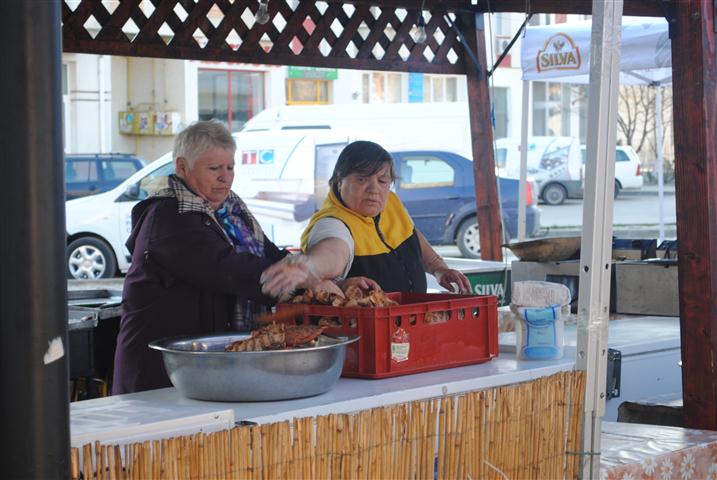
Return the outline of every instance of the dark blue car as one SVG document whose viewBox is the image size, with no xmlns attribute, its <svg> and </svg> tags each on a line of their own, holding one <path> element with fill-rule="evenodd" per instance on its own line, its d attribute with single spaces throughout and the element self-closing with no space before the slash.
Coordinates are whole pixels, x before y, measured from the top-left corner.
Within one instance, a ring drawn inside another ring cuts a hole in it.
<svg viewBox="0 0 717 480">
<path fill-rule="evenodd" d="M 130 176 L 145 166 L 145 161 L 131 154 L 111 153 L 104 154 L 69 154 L 65 156 L 65 195 L 67 200 L 104 192 L 114 188 Z"/>
<path fill-rule="evenodd" d="M 473 163 L 464 157 L 454 153 L 443 151 L 392 151 L 393 156 L 399 178 L 396 184 L 396 192 L 403 202 L 418 228 L 431 244 L 438 245 L 456 244 L 465 257 L 478 258 L 480 249 L 476 211 Z M 517 179 L 498 177 L 502 206 L 502 215 L 507 238 L 517 238 L 519 181 Z M 531 181 L 527 184 L 526 235 L 530 237 L 535 236 L 540 228 L 540 214 Z"/>
</svg>

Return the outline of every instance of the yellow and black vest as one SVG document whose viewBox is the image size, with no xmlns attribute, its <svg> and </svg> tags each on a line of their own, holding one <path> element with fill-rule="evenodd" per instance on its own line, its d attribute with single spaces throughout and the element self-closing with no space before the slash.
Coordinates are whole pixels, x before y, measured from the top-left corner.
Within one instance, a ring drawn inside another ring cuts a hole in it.
<svg viewBox="0 0 717 480">
<path fill-rule="evenodd" d="M 373 279 L 387 292 L 399 291 L 412 292 L 426 292 L 427 287 L 418 238 L 412 221 L 400 200 L 394 193 L 390 191 L 385 207 L 378 217 L 365 217 L 344 206 L 330 189 L 328 196 L 321 209 L 313 215 L 301 238 L 302 251 L 306 251 L 309 233 L 319 219 L 327 217 L 335 218 L 343 222 L 350 231 L 354 241 L 354 259 L 347 277 L 364 276 Z"/>
</svg>

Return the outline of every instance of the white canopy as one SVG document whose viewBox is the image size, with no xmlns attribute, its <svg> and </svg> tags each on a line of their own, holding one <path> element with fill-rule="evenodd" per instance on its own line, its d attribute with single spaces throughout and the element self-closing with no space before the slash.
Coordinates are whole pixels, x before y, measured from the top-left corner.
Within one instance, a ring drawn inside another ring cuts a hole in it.
<svg viewBox="0 0 717 480">
<path fill-rule="evenodd" d="M 522 40 L 521 53 L 521 66 L 523 73 L 523 80 L 559 82 L 564 83 L 589 83 L 589 64 L 591 45 L 591 20 L 567 24 L 527 27 Z M 622 26 L 620 65 L 620 84 L 659 84 L 671 82 L 671 44 L 668 34 L 668 25 L 664 19 L 648 18 L 626 19 Z"/>
<path fill-rule="evenodd" d="M 528 81 L 544 81 L 564 83 L 585 84 L 589 82 L 592 22 L 588 21 L 557 24 L 542 26 L 530 26 L 525 29 L 521 44 L 521 65 L 525 89 Z M 669 38 L 667 20 L 660 18 L 633 17 L 624 19 L 621 28 L 621 41 L 611 43 L 619 46 L 619 52 L 614 52 L 619 58 L 619 84 L 640 84 L 658 87 L 656 98 L 656 111 L 661 111 L 661 86 L 672 82 L 671 55 L 671 42 Z M 662 123 L 661 115 L 657 115 L 657 160 L 659 212 L 659 241 L 664 240 Z M 528 121 L 527 100 L 524 94 L 523 126 L 527 130 Z M 519 212 L 519 222 L 524 222 L 524 213 Z M 524 232 L 523 224 L 519 223 L 519 234 Z M 522 134 L 526 139 L 527 131 Z"/>
</svg>

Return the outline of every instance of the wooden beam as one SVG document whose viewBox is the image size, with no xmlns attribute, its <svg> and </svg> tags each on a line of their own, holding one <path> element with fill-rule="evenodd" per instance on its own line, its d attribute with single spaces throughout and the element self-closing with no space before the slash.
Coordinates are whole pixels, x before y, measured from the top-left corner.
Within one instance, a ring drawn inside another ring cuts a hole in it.
<svg viewBox="0 0 717 480">
<path fill-rule="evenodd" d="M 685 427 L 717 430 L 717 372 L 715 362 L 717 355 L 717 180 L 717 67 L 715 44 L 714 4 L 703 0 L 683 0 L 677 12 L 677 23 L 672 42 L 676 201 L 678 249 L 678 262 L 683 388 Z"/>
<path fill-rule="evenodd" d="M 472 142 L 473 168 L 476 198 L 477 215 L 480 237 L 481 259 L 502 261 L 501 239 L 503 238 L 502 232 L 496 181 L 488 80 L 486 67 L 487 63 L 483 14 L 463 13 L 459 18 L 462 32 L 467 44 L 464 48 L 466 58 L 470 55 L 467 50 L 474 52 L 478 65 L 472 62 L 470 58 L 465 59 L 467 82 L 470 126 Z"/>
<path fill-rule="evenodd" d="M 354 9 L 350 16 L 346 14 L 342 2 L 334 1 L 322 9 L 314 2 L 305 1 L 293 10 L 285 0 L 273 0 L 269 5 L 270 22 L 259 24 L 245 18 L 246 11 L 258 8 L 256 0 L 236 0 L 232 3 L 201 0 L 186 2 L 182 0 L 152 0 L 158 5 L 150 15 L 142 9 L 139 0 L 125 0 L 111 14 L 102 3 L 94 0 L 82 0 L 71 9 L 67 0 L 63 1 L 63 49 L 68 52 L 263 64 L 434 73 L 460 75 L 464 73 L 462 49 L 456 35 L 447 25 L 443 15 L 433 15 L 425 27 L 431 39 L 423 44 L 416 43 L 411 35 L 417 16 L 418 3 L 404 12 L 383 4 L 376 13 L 364 5 Z M 175 10 L 183 4 L 186 15 L 182 21 Z M 138 27 L 136 37 L 127 25 L 131 20 Z M 442 37 L 441 45 L 437 44 L 434 33 L 440 30 Z M 314 25 L 310 32 L 304 27 L 308 17 Z M 97 22 L 87 22 L 92 17 Z"/>
<path fill-rule="evenodd" d="M 531 13 L 550 13 L 579 14 L 592 15 L 592 0 L 531 0 L 529 3 Z M 624 0 L 624 15 L 639 16 L 662 16 L 662 12 L 659 6 L 659 2 L 655 0 Z M 479 8 L 494 12 L 525 12 L 526 8 L 526 0 L 479 0 L 478 3 Z M 674 0 L 672 0 L 667 3 L 674 3 Z"/>
<path fill-rule="evenodd" d="M 425 0 L 424 5 L 425 10 L 432 11 L 513 12 L 520 13 L 526 11 L 526 0 L 478 0 L 474 6 L 470 0 Z M 591 14 L 592 6 L 592 0 L 531 0 L 529 4 L 530 12 L 535 13 Z M 663 15 L 657 0 L 624 0 L 624 14 L 635 16 L 652 16 L 659 17 Z M 395 8 L 415 9 L 421 0 L 346 0 L 341 3 L 362 4 Z M 668 0 L 666 4 L 675 4 L 675 0 Z"/>
</svg>

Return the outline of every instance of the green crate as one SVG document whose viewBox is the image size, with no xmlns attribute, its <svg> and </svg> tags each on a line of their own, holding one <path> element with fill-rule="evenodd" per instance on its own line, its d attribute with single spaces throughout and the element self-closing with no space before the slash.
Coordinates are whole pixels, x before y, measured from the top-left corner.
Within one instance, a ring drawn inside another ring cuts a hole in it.
<svg viewBox="0 0 717 480">
<path fill-rule="evenodd" d="M 508 305 L 511 300 L 511 276 L 510 265 L 508 265 L 498 262 L 453 258 L 446 258 L 445 260 L 448 266 L 461 272 L 469 279 L 473 293 L 481 295 L 494 295 L 498 297 L 498 306 Z"/>
</svg>

